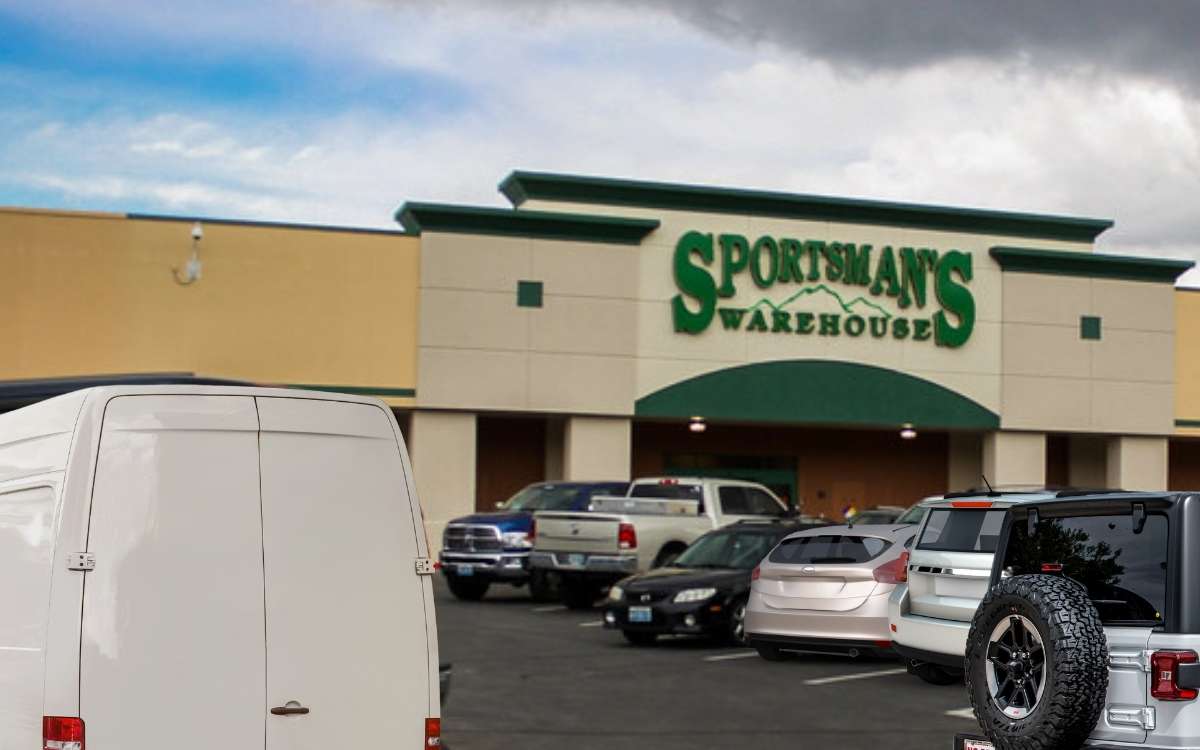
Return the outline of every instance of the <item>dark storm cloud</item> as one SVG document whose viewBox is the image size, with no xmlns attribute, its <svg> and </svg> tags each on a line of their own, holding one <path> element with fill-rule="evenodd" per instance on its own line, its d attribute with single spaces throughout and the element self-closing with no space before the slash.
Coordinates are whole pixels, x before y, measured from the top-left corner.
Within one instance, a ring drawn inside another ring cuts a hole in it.
<svg viewBox="0 0 1200 750">
<path fill-rule="evenodd" d="M 1200 2 L 1185 0 L 929 0 L 906 2 L 894 0 L 641 0 L 642 7 L 664 9 L 690 23 L 727 38 L 770 42 L 821 59 L 866 70 L 910 68 L 954 59 L 1025 60 L 1036 66 L 1063 66 L 1105 69 L 1169 79 L 1192 88 L 1200 88 Z"/>
</svg>

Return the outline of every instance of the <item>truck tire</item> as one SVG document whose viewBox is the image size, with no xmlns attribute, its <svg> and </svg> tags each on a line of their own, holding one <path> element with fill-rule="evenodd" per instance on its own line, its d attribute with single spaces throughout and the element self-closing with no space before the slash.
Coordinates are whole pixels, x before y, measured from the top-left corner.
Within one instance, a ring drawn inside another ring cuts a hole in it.
<svg viewBox="0 0 1200 750">
<path fill-rule="evenodd" d="M 1068 578 L 1046 575 L 1022 575 L 1003 580 L 986 595 L 975 614 L 967 640 L 967 688 L 973 709 L 985 734 L 1000 750 L 1051 750 L 1080 747 L 1096 725 L 1105 704 L 1108 681 L 1108 650 L 1101 619 L 1083 587 Z"/>
<path fill-rule="evenodd" d="M 483 581 L 472 578 L 468 579 L 457 575 L 447 574 L 446 580 L 451 593 L 458 599 L 466 601 L 479 601 L 484 597 L 490 585 L 488 581 Z"/>
<path fill-rule="evenodd" d="M 560 584 L 561 599 L 564 605 L 573 610 L 586 610 L 591 608 L 599 596 L 599 588 L 592 584 L 575 581 L 563 580 Z"/>
<path fill-rule="evenodd" d="M 531 598 L 536 602 L 548 602 L 555 601 L 557 597 L 557 588 L 551 578 L 551 574 L 544 570 L 536 569 L 530 572 L 529 585 Z"/>
<path fill-rule="evenodd" d="M 944 686 L 963 683 L 964 675 L 963 670 L 957 670 L 926 662 L 917 662 L 910 665 L 909 671 L 925 682 L 933 685 Z"/>
</svg>

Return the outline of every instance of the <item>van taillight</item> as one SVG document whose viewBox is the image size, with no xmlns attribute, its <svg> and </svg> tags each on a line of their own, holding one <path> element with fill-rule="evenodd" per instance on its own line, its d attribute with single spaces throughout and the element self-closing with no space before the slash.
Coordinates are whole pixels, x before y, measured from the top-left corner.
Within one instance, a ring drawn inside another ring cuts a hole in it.
<svg viewBox="0 0 1200 750">
<path fill-rule="evenodd" d="M 761 576 L 761 566 L 757 566 L 752 570 L 751 581 L 759 580 Z"/>
<path fill-rule="evenodd" d="M 618 530 L 618 545 L 619 549 L 635 549 L 637 546 L 637 540 L 636 531 L 633 525 L 629 523 L 620 523 Z"/>
<path fill-rule="evenodd" d="M 84 722 L 80 718 L 66 717 L 43 716 L 43 750 L 84 750 L 85 746 L 84 731 Z"/>
<path fill-rule="evenodd" d="M 1192 651 L 1156 651 L 1151 658 L 1152 675 L 1151 686 L 1151 695 L 1157 699 L 1167 701 L 1184 701 L 1197 699 L 1198 689 L 1179 687 L 1179 668 L 1181 664 L 1193 664 L 1197 662 L 1197 654 Z"/>
<path fill-rule="evenodd" d="M 907 581 L 907 569 L 909 557 L 909 552 L 905 551 L 897 558 L 877 567 L 873 571 L 873 577 L 878 583 L 893 584 L 903 583 Z"/>
<path fill-rule="evenodd" d="M 425 718 L 425 741 L 424 748 L 439 748 L 442 746 L 441 737 L 441 723 L 440 718 Z"/>
</svg>

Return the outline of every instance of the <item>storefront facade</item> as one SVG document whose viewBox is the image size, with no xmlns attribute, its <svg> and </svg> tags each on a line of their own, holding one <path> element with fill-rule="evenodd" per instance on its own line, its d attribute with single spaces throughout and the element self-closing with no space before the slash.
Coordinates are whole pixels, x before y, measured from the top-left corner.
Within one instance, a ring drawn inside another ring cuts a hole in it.
<svg viewBox="0 0 1200 750">
<path fill-rule="evenodd" d="M 184 285 L 176 270 L 190 256 L 192 218 L 0 210 L 0 291 L 4 296 L 2 381 L 120 373 L 187 373 L 265 383 L 330 388 L 378 395 L 395 408 L 408 438 L 432 539 L 454 516 L 490 506 L 527 482 L 543 479 L 616 479 L 665 473 L 732 476 L 762 481 L 814 512 L 836 517 L 846 508 L 908 504 L 926 495 L 980 485 L 1046 484 L 1149 489 L 1200 485 L 1200 353 L 1200 295 L 1173 287 L 1188 262 L 1093 254 L 1093 242 L 1112 222 L 548 174 L 515 172 L 500 185 L 510 210 L 408 202 L 396 213 L 404 231 L 384 232 L 204 220 L 198 251 L 204 274 Z"/>
</svg>

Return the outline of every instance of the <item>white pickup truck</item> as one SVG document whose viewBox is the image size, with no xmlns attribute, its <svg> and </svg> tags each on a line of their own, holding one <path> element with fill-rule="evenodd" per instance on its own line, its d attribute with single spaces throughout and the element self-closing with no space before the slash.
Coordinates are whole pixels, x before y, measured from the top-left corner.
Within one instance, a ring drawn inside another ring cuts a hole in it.
<svg viewBox="0 0 1200 750">
<path fill-rule="evenodd" d="M 560 589 L 565 604 L 573 608 L 589 608 L 605 587 L 629 575 L 668 563 L 698 537 L 713 529 L 745 519 L 788 516 L 789 508 L 767 488 L 755 483 L 728 479 L 672 477 L 635 480 L 624 497 L 593 496 L 590 512 L 545 511 L 535 514 L 534 546 L 529 560 L 532 568 L 546 570 L 560 577 Z"/>
</svg>

